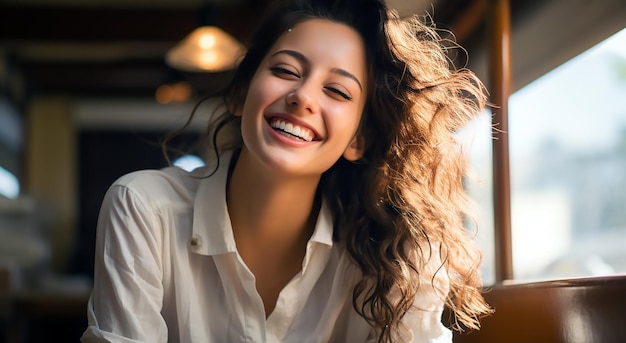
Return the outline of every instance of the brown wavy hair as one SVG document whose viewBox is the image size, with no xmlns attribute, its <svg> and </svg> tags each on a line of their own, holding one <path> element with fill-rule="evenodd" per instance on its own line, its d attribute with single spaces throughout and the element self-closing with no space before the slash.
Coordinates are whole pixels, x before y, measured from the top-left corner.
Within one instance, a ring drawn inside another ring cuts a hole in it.
<svg viewBox="0 0 626 343">
<path fill-rule="evenodd" d="M 379 342 L 391 342 L 397 334 L 403 316 L 411 307 L 424 277 L 435 287 L 435 276 L 425 272 L 427 263 L 436 256 L 441 263 L 436 273 L 447 273 L 450 285 L 444 302 L 454 315 L 453 327 L 479 328 L 479 317 L 492 312 L 480 293 L 481 281 L 479 270 L 481 254 L 466 229 L 465 221 L 472 218 L 471 203 L 463 187 L 463 181 L 467 171 L 467 164 L 454 133 L 481 112 L 487 101 L 484 86 L 470 70 L 455 68 L 435 27 L 421 17 L 400 18 L 396 12 L 387 8 L 383 0 L 292 0 L 277 3 L 258 29 L 228 88 L 222 95 L 227 108 L 232 110 L 243 104 L 250 81 L 265 55 L 280 35 L 298 23 L 313 18 L 322 18 L 348 25 L 360 33 L 366 47 L 366 58 L 369 66 L 368 97 L 358 132 L 365 138 L 366 147 L 362 158 L 354 164 L 341 158 L 322 176 L 319 187 L 334 216 L 334 240 L 343 243 L 363 275 L 353 291 L 353 304 L 356 311 L 379 331 Z M 226 110 L 209 129 L 216 155 L 219 159 L 217 132 L 229 125 L 236 132 L 241 121 Z M 242 144 L 240 136 L 235 136 L 231 148 Z"/>
</svg>

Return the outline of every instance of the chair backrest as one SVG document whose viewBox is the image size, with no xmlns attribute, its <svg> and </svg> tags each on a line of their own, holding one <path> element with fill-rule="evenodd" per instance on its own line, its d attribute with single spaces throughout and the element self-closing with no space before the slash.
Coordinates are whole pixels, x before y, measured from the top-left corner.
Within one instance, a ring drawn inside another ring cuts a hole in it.
<svg viewBox="0 0 626 343">
<path fill-rule="evenodd" d="M 482 319 L 482 330 L 460 333 L 455 333 L 454 343 L 530 343 L 626 343 L 626 276 L 609 277 L 542 282 L 496 286 L 486 292 L 484 297 L 495 310 L 495 314 Z"/>
</svg>

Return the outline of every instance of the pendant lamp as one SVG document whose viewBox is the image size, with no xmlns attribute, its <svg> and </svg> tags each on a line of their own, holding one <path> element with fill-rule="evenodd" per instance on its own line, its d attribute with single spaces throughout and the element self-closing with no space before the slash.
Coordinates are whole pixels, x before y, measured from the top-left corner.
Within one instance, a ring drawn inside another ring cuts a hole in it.
<svg viewBox="0 0 626 343">
<path fill-rule="evenodd" d="M 166 53 L 166 62 L 170 67 L 181 70 L 193 72 L 216 72 L 223 71 L 235 68 L 238 63 L 243 56 L 245 50 L 242 44 L 229 34 L 215 26 L 202 26 L 197 28 Z"/>
</svg>

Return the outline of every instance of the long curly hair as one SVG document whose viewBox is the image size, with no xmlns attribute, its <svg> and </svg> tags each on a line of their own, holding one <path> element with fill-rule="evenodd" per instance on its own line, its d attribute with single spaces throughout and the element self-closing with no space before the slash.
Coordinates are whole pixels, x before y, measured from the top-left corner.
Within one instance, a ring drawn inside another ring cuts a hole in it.
<svg viewBox="0 0 626 343">
<path fill-rule="evenodd" d="M 479 270 L 482 255 L 466 229 L 465 222 L 473 217 L 471 203 L 462 185 L 467 171 L 467 164 L 454 133 L 481 112 L 486 102 L 486 92 L 482 84 L 470 70 L 456 68 L 447 55 L 444 43 L 433 24 L 418 16 L 400 18 L 396 11 L 387 8 L 383 0 L 292 0 L 278 2 L 257 31 L 230 84 L 222 95 L 227 109 L 209 128 L 216 154 L 219 159 L 217 134 L 222 128 L 230 126 L 236 132 L 240 123 L 239 118 L 229 113 L 244 103 L 249 83 L 261 61 L 279 36 L 298 23 L 313 18 L 322 18 L 348 25 L 359 32 L 365 43 L 368 66 L 368 97 L 359 129 L 366 145 L 362 159 L 354 163 L 341 158 L 322 176 L 319 187 L 325 200 L 333 212 L 335 240 L 343 243 L 363 276 L 353 290 L 353 304 L 356 311 L 378 330 L 380 343 L 392 341 L 404 315 L 412 305 L 425 273 L 424 269 L 435 253 L 441 264 L 437 273 L 446 273 L 450 283 L 445 303 L 455 316 L 454 327 L 479 328 L 479 318 L 492 311 L 480 293 L 481 281 Z M 231 147 L 243 144 L 239 135 L 232 140 Z"/>
</svg>

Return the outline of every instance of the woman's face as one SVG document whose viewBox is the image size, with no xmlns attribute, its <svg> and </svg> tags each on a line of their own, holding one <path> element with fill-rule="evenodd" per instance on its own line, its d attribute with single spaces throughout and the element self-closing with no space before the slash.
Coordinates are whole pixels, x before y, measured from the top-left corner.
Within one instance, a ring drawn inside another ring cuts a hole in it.
<svg viewBox="0 0 626 343">
<path fill-rule="evenodd" d="M 319 175 L 331 167 L 342 155 L 349 160 L 356 160 L 361 157 L 363 141 L 356 136 L 366 99 L 367 71 L 364 44 L 359 34 L 348 26 L 323 19 L 310 19 L 298 24 L 280 37 L 262 61 L 251 81 L 242 110 L 242 134 L 245 148 L 263 164 L 282 173 L 305 175 Z"/>
</svg>

